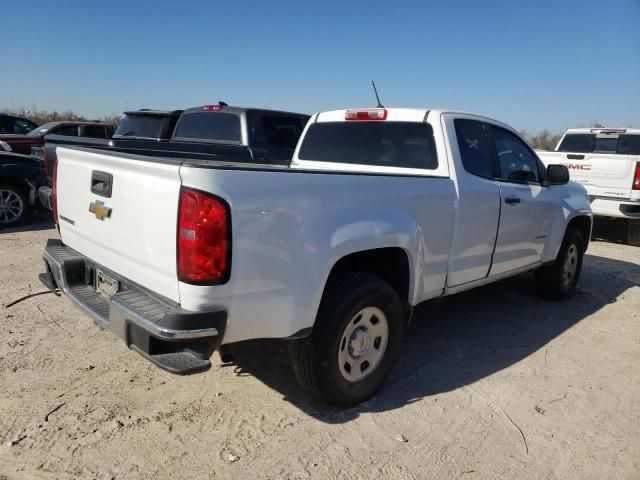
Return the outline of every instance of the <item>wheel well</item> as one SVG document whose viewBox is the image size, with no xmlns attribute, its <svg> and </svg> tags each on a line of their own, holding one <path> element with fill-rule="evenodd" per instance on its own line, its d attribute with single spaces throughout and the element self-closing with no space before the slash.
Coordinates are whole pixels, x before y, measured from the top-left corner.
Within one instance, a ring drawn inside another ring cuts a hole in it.
<svg viewBox="0 0 640 480">
<path fill-rule="evenodd" d="M 358 272 L 365 273 L 379 277 L 388 283 L 395 290 L 403 304 L 409 305 L 409 284 L 410 280 L 409 261 L 406 253 L 403 249 L 395 247 L 389 248 L 382 248 L 356 252 L 348 255 L 340 259 L 333 267 L 329 276 L 327 283 L 331 281 L 333 277 L 339 274 L 347 272 Z"/>
<path fill-rule="evenodd" d="M 572 227 L 576 228 L 580 233 L 585 241 L 585 251 L 587 247 L 590 240 L 591 233 L 592 229 L 592 221 L 590 217 L 586 216 L 579 216 L 572 219 L 568 224 L 567 228 Z"/>
</svg>

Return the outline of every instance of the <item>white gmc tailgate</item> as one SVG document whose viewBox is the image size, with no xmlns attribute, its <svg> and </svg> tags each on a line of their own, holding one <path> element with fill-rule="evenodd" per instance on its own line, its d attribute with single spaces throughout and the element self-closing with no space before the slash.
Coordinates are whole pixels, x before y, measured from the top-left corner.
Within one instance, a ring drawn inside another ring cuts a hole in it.
<svg viewBox="0 0 640 480">
<path fill-rule="evenodd" d="M 565 165 L 569 170 L 571 180 L 575 181 L 584 185 L 590 195 L 625 199 L 629 199 L 632 195 L 631 189 L 635 171 L 636 162 L 640 160 L 638 156 L 601 153 L 584 153 L 550 152 L 537 151 L 538 155 L 545 165 L 556 163 Z"/>
<path fill-rule="evenodd" d="M 88 258 L 124 277 L 172 300 L 179 302 L 178 283 L 176 269 L 176 239 L 177 217 L 180 187 L 179 164 L 166 162 L 152 162 L 126 158 L 106 153 L 98 153 L 57 147 L 57 200 L 61 238 L 64 243 Z M 112 192 L 109 198 L 91 192 L 92 171 L 104 172 L 112 175 Z M 110 216 L 102 220 L 89 211 L 90 204 L 97 200 L 103 202 L 104 206 L 111 209 Z"/>
</svg>

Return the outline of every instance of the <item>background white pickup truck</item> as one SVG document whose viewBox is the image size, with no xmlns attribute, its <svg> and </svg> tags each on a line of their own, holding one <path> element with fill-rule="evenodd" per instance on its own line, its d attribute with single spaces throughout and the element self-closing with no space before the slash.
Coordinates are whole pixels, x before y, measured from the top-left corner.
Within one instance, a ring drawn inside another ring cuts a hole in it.
<svg viewBox="0 0 640 480">
<path fill-rule="evenodd" d="M 306 388 L 331 404 L 350 405 L 370 397 L 384 381 L 400 351 L 402 334 L 415 305 L 426 300 L 455 293 L 534 269 L 538 289 L 551 298 L 566 298 L 574 291 L 592 227 L 591 211 L 584 187 L 568 181 L 568 170 L 560 165 L 545 167 L 514 130 L 500 122 L 469 114 L 419 109 L 364 109 L 331 111 L 314 115 L 307 124 L 290 166 L 163 158 L 114 152 L 106 153 L 80 147 L 58 147 L 54 179 L 54 214 L 58 218 L 61 240 L 50 240 L 44 253 L 47 271 L 41 278 L 52 287 L 58 287 L 96 321 L 124 339 L 127 345 L 161 367 L 181 374 L 207 368 L 212 352 L 218 347 L 222 353 L 234 342 L 259 338 L 292 339 L 296 372 Z"/>
<path fill-rule="evenodd" d="M 570 170 L 570 179 L 585 186 L 590 198 L 593 215 L 629 219 L 628 243 L 640 247 L 640 129 L 580 128 L 567 130 L 564 134 L 554 152 L 536 151 L 544 164 L 563 164 Z"/>
</svg>

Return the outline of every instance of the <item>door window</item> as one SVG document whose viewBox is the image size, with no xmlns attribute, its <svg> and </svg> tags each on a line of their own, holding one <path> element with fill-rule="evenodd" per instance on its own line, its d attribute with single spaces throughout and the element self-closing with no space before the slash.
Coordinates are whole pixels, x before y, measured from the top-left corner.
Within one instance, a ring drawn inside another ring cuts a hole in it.
<svg viewBox="0 0 640 480">
<path fill-rule="evenodd" d="M 454 122 L 458 144 L 464 169 L 470 173 L 487 178 L 493 178 L 492 156 L 490 147 L 483 124 L 479 121 L 463 119 L 456 119 Z"/>
<path fill-rule="evenodd" d="M 14 125 L 14 133 L 19 134 L 26 134 L 32 130 L 37 127 L 34 123 L 29 121 L 20 119 L 16 119 Z"/>
<path fill-rule="evenodd" d="M 508 131 L 490 124 L 489 128 L 491 131 L 496 151 L 498 163 L 498 178 L 505 181 L 522 182 L 532 182 L 539 183 L 539 177 L 537 157 L 533 153 L 517 136 Z"/>
<path fill-rule="evenodd" d="M 304 127 L 302 120 L 298 118 L 274 116 L 264 116 L 262 119 L 262 127 L 267 145 L 280 148 L 295 149 L 296 145 Z"/>
<path fill-rule="evenodd" d="M 51 128 L 48 133 L 50 134 L 70 136 L 78 136 L 78 125 L 62 125 L 60 126 Z"/>
</svg>

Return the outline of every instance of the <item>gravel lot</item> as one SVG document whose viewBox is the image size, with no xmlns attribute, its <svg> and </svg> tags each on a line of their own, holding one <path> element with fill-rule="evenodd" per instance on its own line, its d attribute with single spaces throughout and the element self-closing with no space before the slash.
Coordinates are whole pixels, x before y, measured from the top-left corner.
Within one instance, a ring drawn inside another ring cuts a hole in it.
<svg viewBox="0 0 640 480">
<path fill-rule="evenodd" d="M 567 303 L 548 302 L 535 297 L 530 274 L 421 306 L 405 341 L 403 355 L 382 392 L 361 407 L 340 411 L 316 403 L 298 388 L 288 367 L 286 348 L 275 342 L 251 342 L 237 348 L 235 364 L 223 365 L 217 356 L 210 372 L 187 377 L 175 377 L 154 367 L 61 298 L 50 294 L 36 295 L 9 307 L 18 298 L 44 291 L 36 277 L 42 270 L 41 251 L 46 239 L 57 235 L 43 217 L 22 228 L 0 234 L 0 478 L 145 478 L 377 478 L 451 478 L 640 479 L 640 248 L 598 241 L 590 245 L 577 295 Z"/>
</svg>

